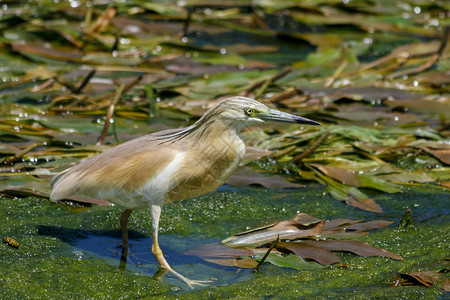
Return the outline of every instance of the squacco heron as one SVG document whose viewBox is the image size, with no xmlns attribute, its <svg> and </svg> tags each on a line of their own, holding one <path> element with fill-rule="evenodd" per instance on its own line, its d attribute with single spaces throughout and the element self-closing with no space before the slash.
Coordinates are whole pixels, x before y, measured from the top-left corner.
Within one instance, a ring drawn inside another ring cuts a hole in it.
<svg viewBox="0 0 450 300">
<path fill-rule="evenodd" d="M 245 153 L 245 146 L 241 132 L 246 126 L 267 121 L 274 121 L 316 125 L 321 124 L 308 119 L 272 109 L 253 99 L 238 96 L 223 100 L 209 110 L 194 124 L 186 128 L 166 130 L 142 136 L 111 148 L 76 165 L 58 174 L 51 180 L 52 192 L 50 198 L 54 202 L 75 194 L 107 200 L 125 209 L 120 217 L 123 247 L 128 247 L 128 233 L 127 228 L 128 218 L 134 209 L 150 209 L 153 233 L 152 252 L 159 264 L 191 287 L 202 282 L 188 279 L 177 272 L 168 264 L 158 243 L 158 231 L 162 205 L 190 198 L 213 191 L 222 185 L 232 174 L 238 166 Z"/>
</svg>

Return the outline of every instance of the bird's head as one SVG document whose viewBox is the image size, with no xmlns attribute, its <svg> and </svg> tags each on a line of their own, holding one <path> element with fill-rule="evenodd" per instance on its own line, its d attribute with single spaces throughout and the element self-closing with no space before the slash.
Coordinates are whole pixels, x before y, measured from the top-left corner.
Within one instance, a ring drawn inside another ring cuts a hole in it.
<svg viewBox="0 0 450 300">
<path fill-rule="evenodd" d="M 237 96 L 235 97 L 228 98 L 220 102 L 205 113 L 204 118 L 207 119 L 213 118 L 216 120 L 221 120 L 228 123 L 235 123 L 237 126 L 242 128 L 246 126 L 267 121 L 285 122 L 292 123 L 315 125 L 321 125 L 321 124 L 312 120 L 291 114 L 272 109 L 261 103 L 251 98 Z"/>
</svg>

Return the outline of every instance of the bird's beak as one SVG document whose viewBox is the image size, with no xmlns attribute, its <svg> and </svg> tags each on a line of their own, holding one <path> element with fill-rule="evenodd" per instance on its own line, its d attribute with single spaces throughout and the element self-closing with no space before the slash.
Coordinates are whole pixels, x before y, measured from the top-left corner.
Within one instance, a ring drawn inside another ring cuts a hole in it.
<svg viewBox="0 0 450 300">
<path fill-rule="evenodd" d="M 309 119 L 276 110 L 272 109 L 269 109 L 267 113 L 263 113 L 259 114 L 259 118 L 266 121 L 271 121 L 284 122 L 295 123 L 313 125 L 323 125 L 319 123 Z"/>
</svg>

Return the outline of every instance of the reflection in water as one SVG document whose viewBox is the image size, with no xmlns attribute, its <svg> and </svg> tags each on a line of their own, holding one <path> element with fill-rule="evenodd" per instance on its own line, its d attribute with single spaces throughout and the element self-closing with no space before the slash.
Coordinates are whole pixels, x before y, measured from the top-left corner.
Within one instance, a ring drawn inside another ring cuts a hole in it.
<svg viewBox="0 0 450 300">
<path fill-rule="evenodd" d="M 119 266 L 119 270 L 122 272 L 126 270 L 127 261 L 128 259 L 129 247 L 127 244 L 126 246 L 122 245 L 121 248 L 122 248 L 120 261 Z M 155 280 L 161 280 L 168 272 L 168 270 L 164 268 L 160 267 L 154 274 L 152 277 Z"/>
<path fill-rule="evenodd" d="M 155 273 L 152 278 L 156 280 L 161 280 L 168 272 L 168 270 L 164 268 L 160 267 Z"/>
<path fill-rule="evenodd" d="M 120 259 L 119 269 L 120 271 L 124 271 L 126 268 L 127 261 L 128 255 L 129 247 L 128 245 L 126 246 L 122 246 L 121 258 Z"/>
</svg>

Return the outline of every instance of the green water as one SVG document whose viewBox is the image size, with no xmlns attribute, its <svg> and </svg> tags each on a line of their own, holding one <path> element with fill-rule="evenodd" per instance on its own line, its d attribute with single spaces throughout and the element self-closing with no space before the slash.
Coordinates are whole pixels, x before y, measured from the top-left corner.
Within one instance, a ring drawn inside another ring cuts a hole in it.
<svg viewBox="0 0 450 300">
<path fill-rule="evenodd" d="M 311 298 L 358 299 L 393 297 L 407 299 L 431 299 L 444 298 L 448 295 L 437 288 L 409 287 L 388 288 L 397 272 L 439 270 L 448 266 L 449 207 L 450 202 L 448 194 L 410 191 L 395 195 L 382 194 L 374 197 L 386 212 L 381 215 L 352 208 L 323 194 L 323 187 L 315 186 L 294 190 L 269 190 L 258 187 L 234 188 L 224 186 L 217 192 L 166 206 L 163 211 L 160 244 L 170 264 L 179 272 L 191 279 L 212 280 L 211 286 L 192 290 L 169 274 L 160 281 L 152 279 L 159 266 L 150 251 L 151 239 L 150 213 L 146 211 L 135 211 L 130 218 L 130 252 L 125 272 L 118 269 L 120 258 L 118 219 L 121 211 L 117 207 L 97 206 L 86 208 L 60 203 L 52 203 L 46 199 L 34 198 L 13 199 L 0 197 L 1 234 L 15 238 L 21 247 L 16 250 L 4 243 L 0 244 L 0 299 L 35 298 L 136 298 L 158 296 L 164 298 L 262 298 L 274 296 L 285 299 Z M 405 258 L 403 262 L 380 257 L 362 257 L 338 252 L 345 265 L 302 271 L 265 264 L 257 274 L 249 270 L 218 266 L 193 256 L 183 255 L 185 251 L 203 244 L 217 242 L 235 233 L 292 217 L 296 212 L 304 212 L 323 219 L 343 217 L 368 220 L 379 219 L 392 220 L 396 223 L 385 229 L 376 230 L 361 239 L 375 246 L 397 253 Z M 411 208 L 416 227 L 405 230 L 396 229 L 405 208 Z"/>
</svg>

